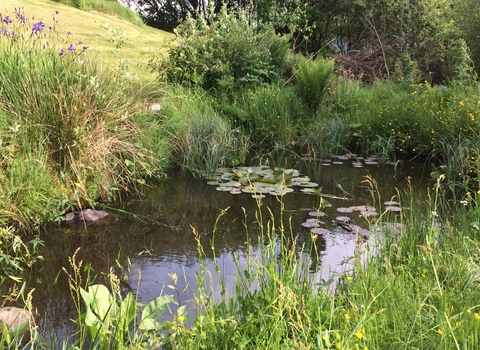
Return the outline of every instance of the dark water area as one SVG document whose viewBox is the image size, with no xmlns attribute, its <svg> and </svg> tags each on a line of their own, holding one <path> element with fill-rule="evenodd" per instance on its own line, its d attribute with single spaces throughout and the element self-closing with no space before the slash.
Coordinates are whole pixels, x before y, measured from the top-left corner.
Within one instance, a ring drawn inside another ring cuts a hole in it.
<svg viewBox="0 0 480 350">
<path fill-rule="evenodd" d="M 205 261 L 212 273 L 214 286 L 219 282 L 214 271 L 215 259 L 221 269 L 221 274 L 232 293 L 237 270 L 233 254 L 241 260 L 246 256 L 250 245 L 255 255 L 260 232 L 254 216 L 259 204 L 247 193 L 236 195 L 218 191 L 205 180 L 173 175 L 165 180 L 144 188 L 142 195 L 131 198 L 122 208 L 126 213 L 111 210 L 108 217 L 86 226 L 82 224 L 66 224 L 49 229 L 41 238 L 45 241 L 45 246 L 41 252 L 45 259 L 44 266 L 37 272 L 31 274 L 27 287 L 34 288 L 34 306 L 38 309 L 40 331 L 46 336 L 54 329 L 54 339 L 61 339 L 71 334 L 74 328 L 71 318 L 75 317 L 75 309 L 69 289 L 67 273 L 61 271 L 63 267 L 70 271 L 69 258 L 79 249 L 76 261 L 83 260 L 82 271 L 88 263 L 99 282 L 104 282 L 103 277 L 111 271 L 127 278 L 123 288 L 138 293 L 138 300 L 145 303 L 160 295 L 173 293 L 166 286 L 173 283 L 170 274 L 178 275 L 178 286 L 180 290 L 187 286 L 186 291 L 181 296 L 181 303 L 193 306 L 194 293 L 196 289 L 196 274 L 200 273 L 199 255 L 193 229 L 197 231 L 206 256 Z M 360 168 L 353 168 L 350 160 L 342 164 L 315 165 L 315 171 L 305 168 L 299 170 L 323 187 L 322 192 L 342 197 L 346 191 L 352 196 L 347 199 L 327 199 L 333 206 L 324 210 L 327 215 L 323 220 L 331 233 L 318 236 L 315 242 L 317 250 L 321 252 L 321 261 L 312 256 L 311 272 L 317 274 L 319 280 L 328 279 L 332 272 L 341 272 L 349 266 L 341 263 L 352 255 L 358 243 L 354 234 L 347 232 L 336 224 L 335 218 L 340 215 L 350 215 L 352 222 L 366 228 L 368 223 L 356 213 L 340 214 L 336 208 L 357 205 L 372 205 L 372 196 L 364 181 L 368 174 L 377 181 L 382 201 L 389 201 L 407 188 L 407 177 L 411 177 L 411 183 L 417 191 L 417 200 L 423 200 L 428 186 L 433 186 L 429 179 L 430 168 L 422 164 L 405 163 L 397 167 L 393 165 L 365 165 Z M 282 197 L 284 208 L 284 222 L 287 227 L 291 221 L 291 231 L 300 243 L 310 241 L 310 229 L 300 226 L 309 216 L 308 212 L 319 206 L 319 196 L 305 194 L 296 189 Z M 261 211 L 267 213 L 267 207 L 278 217 L 281 203 L 277 197 L 268 196 L 262 200 Z M 209 248 L 214 237 L 214 249 Z M 218 218 L 220 213 L 225 210 L 224 215 Z"/>
</svg>

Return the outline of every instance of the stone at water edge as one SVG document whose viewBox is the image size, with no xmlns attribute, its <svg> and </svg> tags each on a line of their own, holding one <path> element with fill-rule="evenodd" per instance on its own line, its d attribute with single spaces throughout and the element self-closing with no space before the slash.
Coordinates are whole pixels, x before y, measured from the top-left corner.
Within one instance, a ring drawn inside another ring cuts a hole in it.
<svg viewBox="0 0 480 350">
<path fill-rule="evenodd" d="M 81 211 L 77 211 L 66 214 L 66 221 L 69 222 L 93 222 L 103 218 L 108 215 L 108 213 L 102 210 L 98 210 L 86 209 Z"/>
<path fill-rule="evenodd" d="M 22 331 L 22 335 L 26 335 L 30 332 L 30 328 L 29 323 L 33 318 L 31 312 L 27 310 L 15 307 L 4 307 L 0 309 L 0 336 L 2 331 L 1 323 L 5 323 L 7 327 L 9 332 L 12 332 L 16 330 L 20 327 L 25 326 L 24 330 Z"/>
</svg>

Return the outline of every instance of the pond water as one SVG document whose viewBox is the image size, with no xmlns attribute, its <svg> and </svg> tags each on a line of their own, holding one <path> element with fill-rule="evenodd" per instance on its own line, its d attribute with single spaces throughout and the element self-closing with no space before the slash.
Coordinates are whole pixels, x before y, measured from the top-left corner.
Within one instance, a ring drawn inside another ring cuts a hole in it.
<svg viewBox="0 0 480 350">
<path fill-rule="evenodd" d="M 74 330 L 70 320 L 76 314 L 68 286 L 68 278 L 61 268 L 69 266 L 69 259 L 80 246 L 77 260 L 83 260 L 83 268 L 88 263 L 94 271 L 91 275 L 107 274 L 113 266 L 115 272 L 128 277 L 125 287 L 137 293 L 141 302 L 147 302 L 160 295 L 172 292 L 166 286 L 173 283 L 169 274 L 177 273 L 179 290 L 188 285 L 181 297 L 182 303 L 192 303 L 196 282 L 195 275 L 200 272 L 199 257 L 196 240 L 192 232 L 192 226 L 198 232 L 206 255 L 206 261 L 215 277 L 213 256 L 217 259 L 227 286 L 233 287 L 236 267 L 232 254 L 241 257 L 246 255 L 249 243 L 255 248 L 258 241 L 258 227 L 255 223 L 256 200 L 249 193 L 234 194 L 219 191 L 205 180 L 171 175 L 168 179 L 143 189 L 143 195 L 131 198 L 122 209 L 129 214 L 113 210 L 108 217 L 90 225 L 74 224 L 51 228 L 42 238 L 46 243 L 42 254 L 45 259 L 44 266 L 30 276 L 29 287 L 35 288 L 34 305 L 38 309 L 40 330 L 49 338 L 52 329 L 54 338 L 60 339 Z M 307 174 L 323 188 L 322 192 L 340 197 L 327 199 L 333 206 L 323 210 L 327 216 L 320 219 L 326 223 L 322 227 L 329 229 L 331 233 L 319 234 L 315 242 L 317 248 L 321 253 L 320 261 L 312 259 L 311 271 L 318 274 L 318 278 L 327 280 L 333 271 L 340 272 L 350 267 L 342 263 L 351 256 L 358 241 L 354 235 L 336 222 L 336 216 L 348 216 L 353 224 L 366 228 L 366 220 L 359 218 L 359 212 L 341 213 L 336 209 L 341 207 L 372 206 L 372 194 L 363 182 L 368 174 L 376 180 L 383 201 L 394 199 L 398 189 L 403 192 L 407 185 L 406 177 L 411 177 L 414 188 L 426 191 L 430 170 L 428 166 L 405 163 L 400 166 L 368 164 L 361 160 L 363 167 L 353 168 L 351 158 L 340 164 L 319 161 L 299 169 L 302 174 Z M 300 242 L 310 240 L 310 229 L 302 226 L 319 204 L 319 196 L 301 193 L 298 188 L 282 197 L 285 223 L 291 220 L 293 233 Z M 276 196 L 268 196 L 262 200 L 262 211 L 268 207 L 275 213 L 279 213 L 280 202 Z M 226 208 L 227 212 L 217 221 L 214 250 L 209 248 L 218 215 Z M 244 225 L 249 227 L 248 237 Z M 347 193 L 347 199 L 339 199 Z"/>
</svg>

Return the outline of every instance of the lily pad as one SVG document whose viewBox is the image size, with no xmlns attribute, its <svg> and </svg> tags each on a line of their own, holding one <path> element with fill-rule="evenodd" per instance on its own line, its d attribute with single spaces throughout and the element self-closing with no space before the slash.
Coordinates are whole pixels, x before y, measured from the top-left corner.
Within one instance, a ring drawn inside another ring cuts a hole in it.
<svg viewBox="0 0 480 350">
<path fill-rule="evenodd" d="M 401 208 L 397 206 L 386 206 L 385 209 L 386 211 L 395 212 L 400 212 L 401 210 Z"/>
<path fill-rule="evenodd" d="M 317 228 L 313 228 L 309 231 L 312 233 L 317 234 L 327 234 L 331 233 L 331 231 L 327 229 L 323 228 L 319 228 L 319 227 Z"/>
<path fill-rule="evenodd" d="M 398 206 L 399 204 L 398 202 L 394 201 L 387 201 L 383 203 L 384 205 L 389 206 Z"/>
<path fill-rule="evenodd" d="M 336 221 L 339 223 L 345 224 L 350 222 L 350 218 L 345 216 L 338 216 L 337 218 L 336 216 Z"/>
<path fill-rule="evenodd" d="M 343 213 L 352 213 L 353 211 L 353 207 L 340 207 L 336 209 L 338 212 Z"/>
<path fill-rule="evenodd" d="M 327 216 L 327 214 L 321 211 L 312 211 L 308 213 L 310 216 L 323 217 Z"/>
</svg>

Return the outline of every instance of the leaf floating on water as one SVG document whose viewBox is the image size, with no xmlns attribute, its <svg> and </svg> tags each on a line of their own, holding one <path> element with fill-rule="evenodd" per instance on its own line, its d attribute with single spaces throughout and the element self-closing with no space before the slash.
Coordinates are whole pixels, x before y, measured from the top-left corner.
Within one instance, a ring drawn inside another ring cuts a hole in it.
<svg viewBox="0 0 480 350">
<path fill-rule="evenodd" d="M 309 231 L 312 233 L 317 234 L 327 234 L 331 233 L 331 231 L 327 229 L 323 228 L 313 228 Z"/>
<path fill-rule="evenodd" d="M 398 206 L 399 204 L 398 202 L 394 201 L 387 201 L 383 203 L 384 205 L 389 206 Z"/>
<path fill-rule="evenodd" d="M 266 197 L 265 195 L 261 194 L 252 194 L 252 195 L 251 197 L 255 199 L 261 199 Z"/>
<path fill-rule="evenodd" d="M 400 212 L 401 210 L 401 208 L 396 206 L 386 206 L 385 209 L 386 211 L 395 212 Z"/>
<path fill-rule="evenodd" d="M 336 209 L 338 212 L 345 213 L 351 213 L 353 212 L 353 208 L 351 207 L 340 207 Z"/>
<path fill-rule="evenodd" d="M 350 218 L 345 216 L 338 216 L 337 218 L 336 216 L 336 221 L 340 223 L 345 224 L 350 222 Z"/>
<path fill-rule="evenodd" d="M 303 183 L 299 183 L 298 186 L 303 187 L 309 188 L 318 187 L 319 185 L 318 183 L 310 182 L 301 182 Z"/>
<path fill-rule="evenodd" d="M 323 217 L 327 216 L 327 214 L 321 211 L 312 211 L 308 213 L 310 216 Z"/>
<path fill-rule="evenodd" d="M 217 180 L 213 180 L 215 181 L 208 181 L 207 184 L 210 185 L 215 185 L 217 186 L 221 183 Z"/>
</svg>

